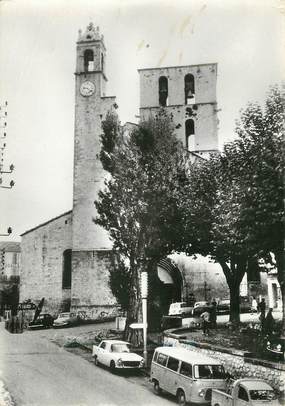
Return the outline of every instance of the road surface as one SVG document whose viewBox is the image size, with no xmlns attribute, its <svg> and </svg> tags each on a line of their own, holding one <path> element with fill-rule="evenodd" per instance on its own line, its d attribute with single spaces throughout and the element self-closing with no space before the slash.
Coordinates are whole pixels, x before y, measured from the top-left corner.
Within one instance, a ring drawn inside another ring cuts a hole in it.
<svg viewBox="0 0 285 406">
<path fill-rule="evenodd" d="M 160 406 L 175 405 L 175 399 L 167 397 L 158 397 L 154 395 L 151 384 L 147 382 L 147 378 L 139 375 L 135 378 L 111 374 L 108 370 L 96 366 L 82 358 L 75 355 L 56 345 L 39 332 L 25 332 L 21 334 L 11 334 L 4 329 L 4 323 L 0 323 L 0 380 L 3 380 L 17 406 L 86 406 L 139 405 Z"/>
</svg>

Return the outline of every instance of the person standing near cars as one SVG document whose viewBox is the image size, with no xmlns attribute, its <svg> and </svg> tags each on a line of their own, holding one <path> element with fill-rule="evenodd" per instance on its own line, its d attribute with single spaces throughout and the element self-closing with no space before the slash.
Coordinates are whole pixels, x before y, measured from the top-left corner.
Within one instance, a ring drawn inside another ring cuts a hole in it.
<svg viewBox="0 0 285 406">
<path fill-rule="evenodd" d="M 266 305 L 265 300 L 263 297 L 260 303 L 259 301 L 257 308 L 259 312 L 260 312 L 262 317 L 259 318 L 265 318 Z"/>
<path fill-rule="evenodd" d="M 269 309 L 264 321 L 264 332 L 265 334 L 270 336 L 272 333 L 274 329 L 275 320 L 274 319 L 272 314 L 273 308 L 269 308 Z"/>
<path fill-rule="evenodd" d="M 213 299 L 211 306 L 210 319 L 210 323 L 212 328 L 215 329 L 217 328 L 217 302 L 214 300 Z"/>
<path fill-rule="evenodd" d="M 255 297 L 253 297 L 251 305 L 251 312 L 254 313 L 252 312 L 257 312 L 257 309 L 258 305 L 257 301 Z"/>
<path fill-rule="evenodd" d="M 260 313 L 259 319 L 261 323 L 261 333 L 264 334 L 265 332 L 265 317 L 266 305 L 265 300 L 266 299 L 262 298 L 261 302 L 258 303 L 258 307 L 257 308 Z"/>
<path fill-rule="evenodd" d="M 202 320 L 202 324 L 203 334 L 205 335 L 209 335 L 210 321 L 210 315 L 209 311 L 205 310 L 200 316 L 201 320 Z"/>
</svg>

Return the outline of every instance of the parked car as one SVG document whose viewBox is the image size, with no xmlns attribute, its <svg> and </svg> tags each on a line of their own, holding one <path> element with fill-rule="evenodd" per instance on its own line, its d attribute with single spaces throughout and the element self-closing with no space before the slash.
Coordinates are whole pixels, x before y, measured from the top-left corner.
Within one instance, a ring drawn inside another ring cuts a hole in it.
<svg viewBox="0 0 285 406">
<path fill-rule="evenodd" d="M 252 308 L 248 298 L 246 297 L 241 297 L 240 300 L 240 313 L 250 313 L 252 312 Z"/>
<path fill-rule="evenodd" d="M 265 353 L 271 357 L 272 358 L 281 361 L 285 361 L 285 336 L 271 335 L 273 336 L 268 337 L 266 341 L 266 346 Z"/>
<path fill-rule="evenodd" d="M 226 387 L 226 376 L 223 365 L 216 359 L 211 358 L 203 354 L 182 348 L 168 347 L 158 347 L 155 350 L 151 365 L 151 372 L 150 379 L 154 386 L 154 391 L 158 396 L 163 390 L 176 396 L 179 405 L 184 405 L 188 402 L 198 405 L 210 405 L 212 388 L 216 388 L 224 391 Z"/>
<path fill-rule="evenodd" d="M 53 325 L 54 327 L 58 327 L 69 326 L 74 325 L 78 323 L 79 319 L 75 313 L 69 312 L 62 312 L 64 313 L 60 313 L 56 319 L 54 320 Z"/>
<path fill-rule="evenodd" d="M 212 389 L 212 397 L 211 406 L 242 406 L 246 405 L 250 406 L 257 405 L 261 405 L 265 404 L 269 406 L 274 406 L 279 404 L 275 393 L 272 387 L 265 381 L 260 379 L 248 378 L 243 378 L 245 379 L 240 379 L 234 382 L 231 388 L 231 392 L 227 393 L 220 390 Z"/>
<path fill-rule="evenodd" d="M 124 341 L 116 340 L 102 340 L 99 345 L 93 345 L 92 355 L 94 358 L 95 365 L 102 364 L 110 368 L 113 373 L 117 369 L 140 369 L 144 367 L 144 358 L 135 353 L 131 352 L 130 347 L 130 343 Z"/>
<path fill-rule="evenodd" d="M 44 313 L 38 316 L 36 320 L 29 323 L 28 328 L 31 329 L 49 328 L 53 326 L 54 319 L 50 314 Z"/>
<path fill-rule="evenodd" d="M 170 303 L 169 311 L 168 315 L 171 316 L 177 315 L 181 315 L 183 316 L 189 314 L 190 316 L 193 309 L 193 307 L 189 306 L 188 306 L 186 302 L 176 302 L 171 304 Z"/>
<path fill-rule="evenodd" d="M 203 301 L 199 301 L 201 302 L 196 302 L 194 305 L 193 312 L 192 310 L 193 317 L 200 317 L 201 314 L 206 311 L 211 311 L 211 306 L 209 302 Z"/>
<path fill-rule="evenodd" d="M 220 314 L 229 314 L 230 310 L 230 299 L 222 299 L 224 300 L 220 300 L 217 306 L 217 313 Z"/>
</svg>

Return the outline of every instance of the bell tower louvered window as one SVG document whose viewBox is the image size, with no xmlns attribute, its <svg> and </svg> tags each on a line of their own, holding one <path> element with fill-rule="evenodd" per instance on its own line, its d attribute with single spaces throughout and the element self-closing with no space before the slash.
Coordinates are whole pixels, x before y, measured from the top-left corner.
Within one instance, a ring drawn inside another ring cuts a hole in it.
<svg viewBox="0 0 285 406">
<path fill-rule="evenodd" d="M 161 76 L 159 79 L 159 105 L 163 107 L 167 106 L 168 104 L 168 80 L 165 76 Z"/>
<path fill-rule="evenodd" d="M 191 74 L 187 74 L 184 79 L 184 83 L 185 99 L 185 104 L 187 105 L 196 103 L 195 102 L 195 83 L 194 76 Z"/>
</svg>

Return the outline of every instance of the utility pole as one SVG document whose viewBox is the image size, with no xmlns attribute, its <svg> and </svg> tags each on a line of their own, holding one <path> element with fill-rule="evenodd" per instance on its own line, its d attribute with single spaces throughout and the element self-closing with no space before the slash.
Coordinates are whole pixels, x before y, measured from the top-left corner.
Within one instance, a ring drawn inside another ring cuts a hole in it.
<svg viewBox="0 0 285 406">
<path fill-rule="evenodd" d="M 3 184 L 3 179 L 2 175 L 5 174 L 10 174 L 12 173 L 14 169 L 14 165 L 12 164 L 8 167 L 10 168 L 5 170 L 4 165 L 4 152 L 6 148 L 7 126 L 7 118 L 8 114 L 7 110 L 8 104 L 7 100 L 4 104 L 0 105 L 0 188 L 9 189 L 11 189 L 15 184 L 16 183 L 12 180 L 7 184 Z M 7 233 L 0 234 L 0 236 L 9 236 L 12 232 L 12 228 L 8 226 Z"/>
<path fill-rule="evenodd" d="M 144 349 L 143 353 L 145 362 L 145 366 L 147 366 L 147 307 L 148 287 L 148 273 L 146 272 L 142 272 L 141 275 L 141 289 L 142 305 L 143 325 L 143 333 Z"/>
</svg>

